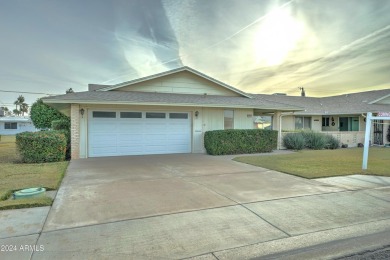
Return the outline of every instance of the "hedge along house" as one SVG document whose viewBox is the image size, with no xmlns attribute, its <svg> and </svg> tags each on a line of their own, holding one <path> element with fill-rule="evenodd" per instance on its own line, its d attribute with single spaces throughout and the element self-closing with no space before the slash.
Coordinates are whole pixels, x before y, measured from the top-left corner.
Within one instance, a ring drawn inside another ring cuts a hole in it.
<svg viewBox="0 0 390 260">
<path fill-rule="evenodd" d="M 43 98 L 43 102 L 52 106 L 71 117 L 71 142 L 73 159 L 80 158 L 108 156 L 179 153 L 205 153 L 203 139 L 205 131 L 227 129 L 254 129 L 253 117 L 265 113 L 271 113 L 277 116 L 285 112 L 300 111 L 301 107 L 268 100 L 262 97 L 246 93 L 188 67 L 182 67 L 177 69 L 114 85 L 100 85 L 90 84 L 88 91 Z M 273 126 L 278 129 L 277 119 Z"/>
<path fill-rule="evenodd" d="M 271 95 L 255 95 L 258 97 L 266 98 L 271 101 L 285 103 L 290 105 L 303 106 L 304 110 L 291 113 L 283 113 L 281 117 L 282 127 L 282 132 L 289 132 L 304 129 L 320 132 L 333 135 L 342 143 L 346 144 L 350 147 L 355 147 L 360 143 L 364 143 L 364 139 L 366 123 L 365 119 L 367 112 L 371 112 L 375 114 L 379 112 L 390 112 L 390 89 L 379 90 L 371 91 L 319 98 L 303 96 Z M 387 143 L 387 132 L 389 128 L 389 121 L 378 120 L 373 122 L 371 134 L 371 142 L 375 145 L 383 145 Z"/>
</svg>

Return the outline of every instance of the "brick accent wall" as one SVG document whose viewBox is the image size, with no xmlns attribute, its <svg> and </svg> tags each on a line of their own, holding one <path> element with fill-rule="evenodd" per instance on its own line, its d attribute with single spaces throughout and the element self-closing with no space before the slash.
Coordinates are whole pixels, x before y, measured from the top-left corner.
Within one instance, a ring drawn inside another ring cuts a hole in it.
<svg viewBox="0 0 390 260">
<path fill-rule="evenodd" d="M 80 157 L 80 114 L 79 110 L 80 108 L 78 104 L 71 104 L 71 115 L 70 113 L 71 119 L 71 159 L 79 159 Z"/>
</svg>

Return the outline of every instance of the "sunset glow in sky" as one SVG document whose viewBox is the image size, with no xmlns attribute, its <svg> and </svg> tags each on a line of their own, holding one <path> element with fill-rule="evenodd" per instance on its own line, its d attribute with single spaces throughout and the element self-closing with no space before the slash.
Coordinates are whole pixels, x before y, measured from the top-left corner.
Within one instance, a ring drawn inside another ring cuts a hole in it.
<svg viewBox="0 0 390 260">
<path fill-rule="evenodd" d="M 79 1 L 73 0 L 61 1 L 39 0 L 30 1 L 20 0 L 5 0 L 0 2 L 0 90 L 60 94 L 71 87 L 75 91 L 85 91 L 89 83 L 113 84 L 183 66 L 189 66 L 246 92 L 270 94 L 278 92 L 299 96 L 299 87 L 304 86 L 308 96 L 324 96 L 377 89 L 390 88 L 390 0 L 290 0 L 211 0 L 207 1 L 187 0 L 117 0 L 111 1 L 89 0 Z M 0 92 L 0 106 L 9 106 L 18 97 L 18 93 Z M 45 95 L 25 94 L 28 104 Z"/>
</svg>

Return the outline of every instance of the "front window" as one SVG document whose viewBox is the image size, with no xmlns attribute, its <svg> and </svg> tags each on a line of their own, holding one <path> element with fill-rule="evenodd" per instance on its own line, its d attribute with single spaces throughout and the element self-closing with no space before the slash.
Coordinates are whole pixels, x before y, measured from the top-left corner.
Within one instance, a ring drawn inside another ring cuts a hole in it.
<svg viewBox="0 0 390 260">
<path fill-rule="evenodd" d="M 224 129 L 233 129 L 234 127 L 234 123 L 233 125 L 234 119 L 234 111 L 232 110 L 224 110 Z"/>
<path fill-rule="evenodd" d="M 311 129 L 311 117 L 295 117 L 295 129 L 298 130 L 307 130 Z"/>
<path fill-rule="evenodd" d="M 255 124 L 258 129 L 265 129 L 272 130 L 272 116 L 259 116 L 255 118 Z"/>
<path fill-rule="evenodd" d="M 4 127 L 4 129 L 9 129 L 9 130 L 13 129 L 17 129 L 17 123 L 15 122 L 5 122 Z"/>
<path fill-rule="evenodd" d="M 339 120 L 339 130 L 342 131 L 359 131 L 359 117 L 340 117 Z"/>
<path fill-rule="evenodd" d="M 329 127 L 330 118 L 328 117 L 322 117 L 322 126 L 325 127 Z"/>
</svg>

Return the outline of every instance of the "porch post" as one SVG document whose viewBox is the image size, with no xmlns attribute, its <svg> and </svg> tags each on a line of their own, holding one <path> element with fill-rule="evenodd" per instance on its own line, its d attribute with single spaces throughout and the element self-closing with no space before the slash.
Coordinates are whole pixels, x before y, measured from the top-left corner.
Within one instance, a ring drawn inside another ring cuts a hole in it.
<svg viewBox="0 0 390 260">
<path fill-rule="evenodd" d="M 282 146 L 281 147 L 282 137 L 282 124 L 281 119 L 282 121 L 281 113 L 280 111 L 276 111 L 274 114 L 274 116 L 273 121 L 274 125 L 273 129 L 278 131 L 277 145 L 277 149 L 280 150 Z"/>
</svg>

